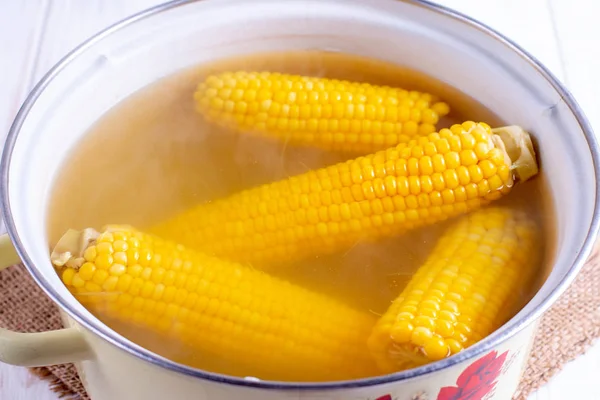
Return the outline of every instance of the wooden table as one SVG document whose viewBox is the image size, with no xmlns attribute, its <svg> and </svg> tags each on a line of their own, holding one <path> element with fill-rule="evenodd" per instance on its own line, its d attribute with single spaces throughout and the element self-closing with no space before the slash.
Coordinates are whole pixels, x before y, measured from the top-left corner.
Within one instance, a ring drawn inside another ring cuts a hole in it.
<svg viewBox="0 0 600 400">
<path fill-rule="evenodd" d="M 46 71 L 67 52 L 82 41 L 108 25 L 145 8 L 161 3 L 157 0 L 0 0 L 0 140 L 3 140 L 14 115 L 27 93 Z M 600 46 L 596 38 L 600 38 L 600 3 L 596 0 L 440 0 L 438 2 L 472 16 L 498 30 L 517 42 L 550 68 L 571 90 L 587 113 L 593 125 L 600 128 Z M 546 385 L 527 400 L 575 399 L 600 399 L 600 344 L 596 344 L 587 354 L 570 363 Z M 0 400 L 54 400 L 59 398 L 50 391 L 46 383 L 33 376 L 24 368 L 0 365 Z"/>
</svg>

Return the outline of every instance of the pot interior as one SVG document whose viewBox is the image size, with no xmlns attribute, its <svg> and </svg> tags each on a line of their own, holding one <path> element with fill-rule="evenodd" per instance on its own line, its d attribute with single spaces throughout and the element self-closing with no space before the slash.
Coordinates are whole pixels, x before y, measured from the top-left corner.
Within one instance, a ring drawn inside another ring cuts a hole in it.
<svg viewBox="0 0 600 400">
<path fill-rule="evenodd" d="M 418 2 L 378 0 L 314 1 L 255 1 L 228 0 L 191 2 L 165 7 L 161 12 L 139 15 L 136 20 L 106 31 L 67 57 L 36 90 L 13 128 L 4 157 L 5 198 L 8 202 L 9 230 L 18 236 L 19 249 L 35 277 L 49 294 L 72 315 L 101 330 L 102 324 L 76 301 L 59 280 L 48 259 L 48 203 L 58 172 L 82 137 L 100 116 L 131 94 L 157 80 L 192 66 L 227 57 L 267 52 L 306 50 L 328 50 L 391 62 L 433 77 L 476 99 L 500 119 L 523 127 L 535 136 L 541 165 L 540 179 L 547 188 L 549 207 L 554 207 L 555 221 L 553 227 L 549 268 L 540 280 L 546 280 L 530 303 L 503 328 L 508 329 L 531 315 L 561 283 L 576 261 L 591 231 L 596 199 L 596 178 L 591 139 L 586 135 L 569 99 L 545 73 L 509 44 L 460 18 L 454 18 Z"/>
</svg>

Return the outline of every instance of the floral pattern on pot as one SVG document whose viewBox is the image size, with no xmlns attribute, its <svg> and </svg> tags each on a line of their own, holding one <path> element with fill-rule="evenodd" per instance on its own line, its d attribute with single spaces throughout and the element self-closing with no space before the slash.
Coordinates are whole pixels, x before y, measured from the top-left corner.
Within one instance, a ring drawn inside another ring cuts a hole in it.
<svg viewBox="0 0 600 400">
<path fill-rule="evenodd" d="M 457 379 L 456 386 L 443 387 L 438 394 L 437 400 L 482 400 L 496 388 L 497 381 L 507 357 L 508 351 L 498 355 L 498 351 L 493 351 L 474 362 L 463 371 Z"/>
</svg>

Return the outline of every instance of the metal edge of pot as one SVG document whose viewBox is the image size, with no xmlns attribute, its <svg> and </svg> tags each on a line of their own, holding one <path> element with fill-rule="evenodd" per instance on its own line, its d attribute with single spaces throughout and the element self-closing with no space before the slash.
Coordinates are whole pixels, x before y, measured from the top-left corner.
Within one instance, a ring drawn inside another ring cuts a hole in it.
<svg viewBox="0 0 600 400">
<path fill-rule="evenodd" d="M 539 305 L 520 320 L 507 323 L 503 328 L 480 342 L 453 356 L 415 369 L 375 377 L 353 380 L 318 383 L 293 383 L 273 381 L 250 381 L 240 378 L 205 371 L 182 365 L 155 354 L 131 342 L 101 323 L 91 323 L 81 314 L 61 299 L 60 295 L 51 287 L 46 286 L 23 247 L 12 218 L 8 193 L 9 167 L 13 150 L 20 128 L 37 99 L 54 78 L 67 65 L 81 53 L 101 39 L 135 22 L 184 5 L 205 0 L 174 0 L 134 14 L 106 28 L 88 39 L 71 51 L 49 70 L 30 92 L 17 114 L 9 130 L 0 163 L 0 200 L 2 216 L 5 222 L 8 233 L 17 252 L 30 274 L 47 295 L 81 325 L 118 348 L 157 366 L 192 377 L 220 383 L 263 389 L 288 390 L 317 390 L 358 388 L 404 381 L 446 369 L 490 350 L 512 337 L 539 318 L 573 281 L 593 249 L 600 225 L 600 185 L 596 185 L 593 214 L 591 223 L 585 240 L 573 264 L 561 281 Z M 578 122 L 586 139 L 591 155 L 595 176 L 600 178 L 600 149 L 590 124 L 579 105 L 565 86 L 537 59 L 514 42 L 490 27 L 464 14 L 428 0 L 389 0 L 410 3 L 461 22 L 486 34 L 501 43 L 514 52 L 536 69 L 558 93 Z"/>
</svg>

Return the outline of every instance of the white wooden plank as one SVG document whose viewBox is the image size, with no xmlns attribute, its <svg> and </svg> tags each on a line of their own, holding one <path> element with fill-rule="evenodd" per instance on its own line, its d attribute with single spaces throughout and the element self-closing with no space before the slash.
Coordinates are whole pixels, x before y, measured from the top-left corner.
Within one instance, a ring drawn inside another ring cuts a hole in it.
<svg viewBox="0 0 600 400">
<path fill-rule="evenodd" d="M 25 368 L 19 368 L 6 365 L 0 364 L 0 398 L 8 400 L 59 400 L 58 395 L 50 390 L 47 383 L 31 373 Z"/>
<path fill-rule="evenodd" d="M 32 83 L 33 75 L 33 67 L 40 51 L 45 22 L 49 8 L 49 0 L 28 0 L 30 1 L 7 2 L 2 4 L 0 12 L 0 69 L 1 73 L 0 80 L 0 142 L 3 142 L 11 121 L 17 112 L 21 102 Z"/>
</svg>

